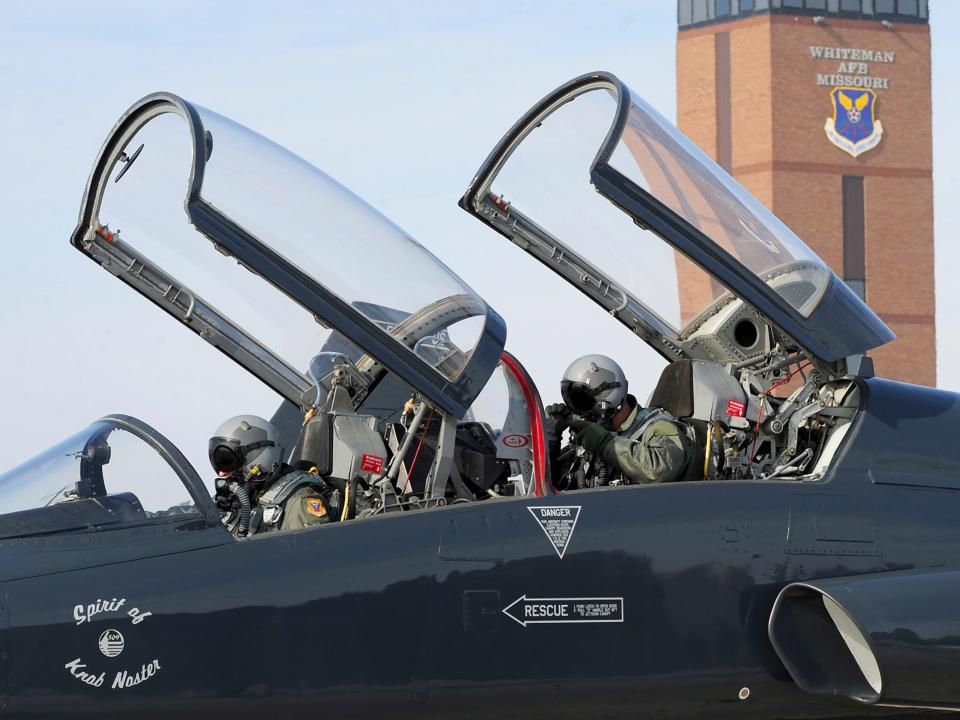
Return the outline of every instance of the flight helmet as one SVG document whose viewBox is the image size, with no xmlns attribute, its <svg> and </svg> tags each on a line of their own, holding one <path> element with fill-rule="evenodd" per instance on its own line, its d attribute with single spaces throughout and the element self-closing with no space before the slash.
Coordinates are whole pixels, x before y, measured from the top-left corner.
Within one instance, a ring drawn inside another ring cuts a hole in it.
<svg viewBox="0 0 960 720">
<path fill-rule="evenodd" d="M 244 480 L 269 478 L 281 467 L 283 456 L 283 449 L 279 432 L 269 421 L 255 415 L 239 415 L 224 421 L 209 440 L 209 459 L 214 470 L 219 473 L 240 474 Z"/>
<path fill-rule="evenodd" d="M 617 410 L 627 395 L 628 382 L 622 369 L 613 359 L 603 355 L 591 354 L 575 359 L 565 371 L 561 384 L 561 394 L 565 404 L 579 414 L 607 416 Z"/>
</svg>

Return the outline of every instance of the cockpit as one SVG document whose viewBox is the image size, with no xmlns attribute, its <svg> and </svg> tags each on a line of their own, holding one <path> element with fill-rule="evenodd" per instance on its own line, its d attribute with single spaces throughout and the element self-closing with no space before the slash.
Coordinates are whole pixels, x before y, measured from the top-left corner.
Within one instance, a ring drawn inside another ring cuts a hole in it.
<svg viewBox="0 0 960 720">
<path fill-rule="evenodd" d="M 128 416 L 108 416 L 55 445 L 40 455 L 0 476 L 0 500 L 3 510 L 0 520 L 0 539 L 135 528 L 151 525 L 177 524 L 203 520 L 209 505 L 202 482 L 190 465 L 175 447 L 146 424 Z"/>
<path fill-rule="evenodd" d="M 280 433 L 288 465 L 331 478 L 352 491 L 352 518 L 486 500 L 553 494 L 540 395 L 522 364 L 505 350 L 506 324 L 487 302 L 408 234 L 320 170 L 242 125 L 174 95 L 159 93 L 142 98 L 119 120 L 101 150 L 86 189 L 72 245 L 265 385 L 278 399 L 271 421 Z M 575 78 L 535 105 L 494 148 L 461 200 L 462 207 L 569 282 L 669 362 L 647 404 L 661 408 L 693 429 L 703 480 L 815 479 L 824 475 L 860 403 L 853 376 L 870 372 L 861 354 L 893 337 L 886 327 L 799 238 L 613 75 L 598 73 Z M 195 471 L 163 438 L 137 420 L 108 417 L 27 465 L 0 477 L 0 503 L 26 535 L 209 515 L 212 506 Z M 109 475 L 146 476 L 120 449 L 131 432 L 167 462 L 168 475 L 181 478 L 181 490 L 154 500 L 149 490 L 118 489 Z M 492 393 L 500 396 L 493 413 L 482 409 Z"/>
<path fill-rule="evenodd" d="M 669 362 L 646 404 L 666 410 L 694 428 L 703 457 L 703 479 L 820 478 L 856 411 L 859 395 L 851 377 L 871 372 L 863 353 L 894 338 L 889 329 L 811 249 L 753 196 L 614 75 L 595 72 L 570 80 L 536 104 L 507 132 L 482 165 L 460 202 L 460 206 L 570 283 Z"/>
<path fill-rule="evenodd" d="M 217 114 L 170 94 L 144 97 L 119 121 L 102 149 L 90 178 L 73 246 L 275 391 L 279 403 L 271 421 L 280 431 L 288 465 L 353 485 L 352 517 L 506 496 L 545 493 L 547 473 L 542 445 L 540 400 L 522 365 L 504 351 L 506 328 L 500 316 L 458 277 L 406 233 L 324 173 L 265 138 Z M 124 471 L 136 477 L 139 469 L 110 448 L 126 433 L 107 418 L 28 465 L 0 478 L 4 507 L 28 513 L 88 509 L 84 527 L 107 527 L 106 516 L 160 523 L 166 512 L 183 520 L 192 507 L 173 498 L 167 508 L 153 507 L 142 494 L 98 479 Z M 507 391 L 498 417 L 478 419 L 469 410 L 494 375 Z M 196 495 L 195 470 L 179 471 L 192 478 L 180 487 Z M 20 503 L 17 487 L 30 486 Z"/>
</svg>

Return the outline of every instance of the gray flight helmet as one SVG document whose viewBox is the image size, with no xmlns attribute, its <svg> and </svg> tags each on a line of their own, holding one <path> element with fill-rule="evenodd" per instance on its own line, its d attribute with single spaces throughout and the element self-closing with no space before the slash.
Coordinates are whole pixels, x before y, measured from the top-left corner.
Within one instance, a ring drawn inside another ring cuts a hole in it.
<svg viewBox="0 0 960 720">
<path fill-rule="evenodd" d="M 284 453 L 280 435 L 276 428 L 266 419 L 253 415 L 239 415 L 224 421 L 209 440 L 209 458 L 214 470 L 219 473 L 242 474 L 244 480 L 255 479 L 267 479 L 276 473 L 281 466 Z"/>
<path fill-rule="evenodd" d="M 627 396 L 628 383 L 623 370 L 612 358 L 597 354 L 589 354 L 574 360 L 565 372 L 561 384 L 561 394 L 566 405 L 579 414 L 607 416 L 618 409 Z"/>
</svg>

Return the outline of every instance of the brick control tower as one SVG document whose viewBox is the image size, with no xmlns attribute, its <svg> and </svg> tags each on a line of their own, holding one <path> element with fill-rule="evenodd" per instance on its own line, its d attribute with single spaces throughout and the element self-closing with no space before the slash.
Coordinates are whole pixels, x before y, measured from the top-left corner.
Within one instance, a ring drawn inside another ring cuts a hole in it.
<svg viewBox="0 0 960 720">
<path fill-rule="evenodd" d="M 872 352 L 880 376 L 933 386 L 936 382 L 930 39 L 927 0 L 678 0 L 677 87 L 679 127 L 813 248 L 897 333 L 896 341 Z"/>
</svg>

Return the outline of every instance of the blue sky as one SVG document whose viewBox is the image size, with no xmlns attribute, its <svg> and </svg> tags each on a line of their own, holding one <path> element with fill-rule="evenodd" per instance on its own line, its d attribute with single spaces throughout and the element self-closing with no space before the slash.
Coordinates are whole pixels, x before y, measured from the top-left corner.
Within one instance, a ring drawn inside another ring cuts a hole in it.
<svg viewBox="0 0 960 720">
<path fill-rule="evenodd" d="M 674 117 L 675 3 L 671 0 L 596 1 L 586 4 L 517 1 L 476 4 L 429 2 L 169 2 L 148 4 L 104 1 L 81 3 L 22 2 L 7 4 L 0 58 L 0 157 L 6 170 L 0 178 L 0 202 L 7 225 L 4 262 L 0 262 L 0 316 L 7 344 L 0 361 L 4 466 L 20 461 L 109 411 L 141 416 L 179 444 L 205 475 L 205 438 L 229 413 L 270 412 L 274 399 L 243 373 L 68 246 L 84 183 L 97 150 L 118 116 L 136 99 L 155 90 L 173 91 L 263 133 L 318 166 L 372 203 L 444 260 L 507 318 L 510 347 L 532 370 L 546 402 L 555 399 L 560 373 L 574 355 L 592 350 L 620 357 L 640 396 L 650 391 L 658 366 L 648 351 L 608 318 L 585 308 L 587 301 L 562 283 L 541 277 L 531 286 L 532 262 L 455 206 L 458 198 L 490 148 L 525 109 L 557 84 L 594 68 L 612 70 L 667 116 Z M 941 386 L 960 390 L 960 340 L 953 339 L 953 310 L 960 300 L 960 255 L 952 239 L 960 215 L 952 199 L 960 183 L 960 145 L 952 131 L 960 106 L 954 88 L 960 53 L 947 35 L 960 21 L 960 3 L 932 2 L 939 359 Z"/>
</svg>

